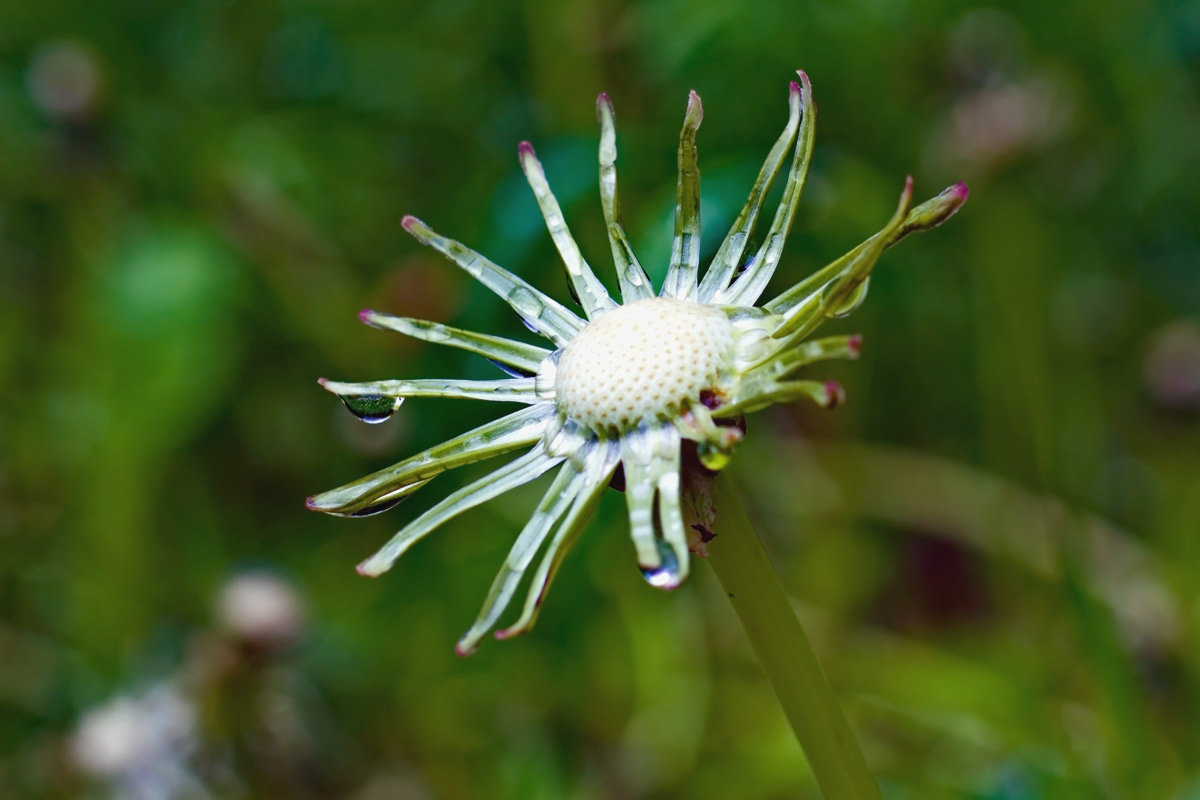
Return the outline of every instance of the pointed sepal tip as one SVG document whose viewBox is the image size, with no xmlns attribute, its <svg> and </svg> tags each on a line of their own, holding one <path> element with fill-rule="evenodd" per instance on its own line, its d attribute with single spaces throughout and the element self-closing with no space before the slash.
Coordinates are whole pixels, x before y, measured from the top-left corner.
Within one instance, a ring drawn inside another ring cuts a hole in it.
<svg viewBox="0 0 1200 800">
<path fill-rule="evenodd" d="M 846 345 L 849 357 L 856 360 L 861 354 L 863 338 L 862 333 L 857 333 L 851 335 L 847 340 Z"/>
<path fill-rule="evenodd" d="M 837 381 L 830 380 L 824 384 L 825 396 L 826 394 L 824 406 L 827 409 L 833 409 L 844 404 L 846 399 L 846 393 L 844 387 Z"/>
<path fill-rule="evenodd" d="M 372 568 L 370 564 L 370 559 L 368 559 L 355 566 L 355 570 L 358 575 L 370 578 L 378 578 L 385 570 L 381 570 L 377 568 Z"/>
</svg>

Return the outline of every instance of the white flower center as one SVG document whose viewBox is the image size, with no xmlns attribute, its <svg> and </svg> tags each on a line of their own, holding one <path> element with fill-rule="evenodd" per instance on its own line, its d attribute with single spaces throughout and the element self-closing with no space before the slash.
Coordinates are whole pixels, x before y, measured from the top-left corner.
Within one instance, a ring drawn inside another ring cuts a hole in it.
<svg viewBox="0 0 1200 800">
<path fill-rule="evenodd" d="M 651 298 L 621 306 L 598 317 L 578 333 L 561 352 L 554 383 L 557 405 L 570 418 L 596 431 L 626 431 L 646 419 L 676 416 L 684 405 L 699 402 L 701 390 L 713 387 L 723 367 L 728 365 L 733 344 L 732 325 L 720 310 L 697 303 L 664 298 Z"/>
</svg>

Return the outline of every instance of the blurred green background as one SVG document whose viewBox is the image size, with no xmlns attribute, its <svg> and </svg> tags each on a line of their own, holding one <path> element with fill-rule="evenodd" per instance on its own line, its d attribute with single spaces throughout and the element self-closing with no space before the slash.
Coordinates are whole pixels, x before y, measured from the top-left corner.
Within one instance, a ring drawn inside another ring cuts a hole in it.
<svg viewBox="0 0 1200 800">
<path fill-rule="evenodd" d="M 360 326 L 361 306 L 527 337 L 505 305 L 400 230 L 408 211 L 566 300 L 565 278 L 515 160 L 518 140 L 533 141 L 584 251 L 598 268 L 610 264 L 596 192 L 594 95 L 607 90 L 617 107 L 622 201 L 637 251 L 657 278 L 665 272 L 674 200 L 675 146 L 689 88 L 703 95 L 707 117 L 699 136 L 706 252 L 715 249 L 786 117 L 787 84 L 798 66 L 810 74 L 821 111 L 812 177 L 775 285 L 790 283 L 879 229 L 909 171 L 921 199 L 962 178 L 972 199 L 952 222 L 886 253 L 860 312 L 825 329 L 865 334 L 862 361 L 809 371 L 844 383 L 849 403 L 831 414 L 799 405 L 757 414 L 731 468 L 889 798 L 1200 798 L 1200 1 L 972 4 L 863 0 L 741 5 L 720 0 L 550 3 L 182 0 L 174 3 L 49 1 L 0 4 L 0 797 L 774 798 L 818 796 L 802 756 L 709 569 L 669 596 L 645 586 L 635 567 L 620 495 L 610 493 L 559 577 L 535 633 L 462 660 L 452 654 L 541 485 L 504 497 L 442 529 L 377 581 L 357 577 L 352 567 L 472 469 L 385 515 L 350 521 L 305 513 L 302 500 L 487 419 L 495 407 L 414 399 L 387 425 L 365 427 L 314 380 L 498 375 L 486 362 Z M 247 573 L 260 583 L 239 595 L 227 582 Z"/>
</svg>

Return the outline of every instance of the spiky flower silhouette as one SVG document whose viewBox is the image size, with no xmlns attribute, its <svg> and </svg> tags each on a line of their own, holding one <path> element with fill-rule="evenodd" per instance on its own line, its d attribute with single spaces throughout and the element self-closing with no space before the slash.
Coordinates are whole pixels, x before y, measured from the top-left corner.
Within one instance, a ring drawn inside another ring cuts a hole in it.
<svg viewBox="0 0 1200 800">
<path fill-rule="evenodd" d="M 494 634 L 503 639 L 531 629 L 562 559 L 619 466 L 623 471 L 631 536 L 640 569 L 651 584 L 666 589 L 677 587 L 689 574 L 689 542 L 680 507 L 682 443 L 692 441 L 704 467 L 722 468 L 743 433 L 729 421 L 771 404 L 806 398 L 828 407 L 840 400 L 842 389 L 836 383 L 791 378 L 801 367 L 824 359 L 857 357 L 858 336 L 809 337 L 826 318 L 849 315 L 865 298 L 870 273 L 883 250 L 916 231 L 932 228 L 949 218 L 966 201 L 967 186 L 958 183 L 921 205 L 911 208 L 912 180 L 907 178 L 896 211 L 882 229 L 849 252 L 762 305 L 756 305 L 778 265 L 810 165 L 815 118 L 810 82 L 803 71 L 790 85 L 788 122 L 767 156 L 745 204 L 701 279 L 699 185 L 695 138 L 703 116 L 699 95 L 690 93 L 679 145 L 675 232 L 669 269 L 657 295 L 631 247 L 618 214 L 614 113 L 607 95 L 598 96 L 600 196 L 622 300 L 613 299 L 582 256 L 529 142 L 519 144 L 519 159 L 583 312 L 581 316 L 478 253 L 406 215 L 402 226 L 421 243 L 432 247 L 505 300 L 529 327 L 553 343 L 550 348 L 365 309 L 360 316 L 367 325 L 474 352 L 502 365 L 515 377 L 499 380 L 388 380 L 364 383 L 320 381 L 362 419 L 385 420 L 406 397 L 433 396 L 519 403 L 525 407 L 363 478 L 307 499 L 308 508 L 341 516 L 364 516 L 388 509 L 448 469 L 525 448 L 525 452 L 488 475 L 456 491 L 413 520 L 357 570 L 376 577 L 420 539 L 454 516 L 557 468 L 558 473 L 517 538 L 476 620 L 456 645 L 460 654 L 470 653 L 497 622 L 541 553 L 518 620 Z M 759 248 L 746 253 L 767 194 L 792 153 L 781 201 Z"/>
</svg>

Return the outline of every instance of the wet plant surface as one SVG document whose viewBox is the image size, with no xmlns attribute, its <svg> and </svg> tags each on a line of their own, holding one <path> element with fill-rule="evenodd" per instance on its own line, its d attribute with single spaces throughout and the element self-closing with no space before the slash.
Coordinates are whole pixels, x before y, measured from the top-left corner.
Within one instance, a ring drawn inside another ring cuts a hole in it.
<svg viewBox="0 0 1200 800">
<path fill-rule="evenodd" d="M 808 184 L 768 299 L 847 252 L 893 212 L 897 177 L 911 172 L 921 194 L 966 179 L 972 200 L 951 224 L 884 254 L 864 305 L 820 334 L 860 338 L 861 358 L 796 374 L 843 385 L 846 402 L 831 411 L 796 402 L 756 413 L 724 473 L 737 487 L 888 798 L 1186 797 L 1199 784 L 1197 589 L 1200 584 L 1200 266 L 1196 14 L 1188 4 L 1118 4 L 1102 15 L 1030 1 L 993 8 L 781 3 L 747 15 L 724 3 L 453 5 L 190 3 L 168 7 L 60 2 L 0 8 L 0 667 L 0 796 L 133 796 L 144 787 L 228 797 L 816 797 L 815 784 L 718 583 L 700 558 L 688 582 L 668 595 L 647 586 L 634 558 L 624 495 L 605 490 L 531 636 L 459 660 L 452 648 L 551 476 L 452 520 L 372 582 L 352 566 L 435 502 L 486 474 L 472 466 L 350 513 L 391 512 L 354 521 L 307 514 L 301 498 L 448 440 L 495 417 L 479 403 L 414 396 L 397 409 L 392 385 L 334 400 L 313 377 L 524 381 L 538 369 L 437 346 L 444 326 L 397 337 L 353 322 L 365 305 L 389 320 L 419 318 L 528 343 L 538 341 L 504 303 L 403 231 L 402 214 L 414 211 L 571 309 L 579 309 L 517 157 L 517 142 L 531 140 L 572 232 L 610 294 L 618 293 L 597 182 L 595 95 L 604 90 L 618 111 L 623 226 L 649 280 L 661 287 L 672 259 L 679 124 L 690 89 L 703 96 L 706 121 L 700 132 L 700 264 L 716 255 L 784 121 L 781 88 L 800 65 L 816 82 L 821 114 Z M 738 259 L 734 281 L 756 266 Z"/>
</svg>

